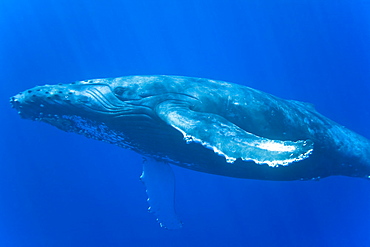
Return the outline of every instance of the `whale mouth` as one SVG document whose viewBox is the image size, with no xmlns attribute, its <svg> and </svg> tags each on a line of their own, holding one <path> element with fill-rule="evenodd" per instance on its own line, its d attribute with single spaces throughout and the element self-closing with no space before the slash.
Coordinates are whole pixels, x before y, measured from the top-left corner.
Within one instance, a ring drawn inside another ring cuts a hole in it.
<svg viewBox="0 0 370 247">
<path fill-rule="evenodd" d="M 80 84 L 62 84 L 52 86 L 48 85 L 42 86 L 38 86 L 20 93 L 10 98 L 10 103 L 12 107 L 16 109 L 21 117 L 26 119 L 37 120 L 59 116 L 68 115 L 79 115 L 83 114 L 87 115 L 96 113 L 114 115 L 125 109 L 124 104 L 109 93 L 111 91 L 109 86 L 105 84 L 96 84 L 92 85 Z"/>
<path fill-rule="evenodd" d="M 117 130 L 127 128 L 132 129 L 141 124 L 151 125 L 155 116 L 149 104 L 142 105 L 134 101 L 129 101 L 123 102 L 114 96 L 108 84 L 87 84 L 74 84 L 48 85 L 35 87 L 20 93 L 10 98 L 10 103 L 12 108 L 16 109 L 21 118 L 35 121 L 39 121 L 47 123 L 67 132 L 76 132 L 87 136 L 91 138 L 99 139 L 102 137 L 94 137 L 93 134 L 95 130 L 102 132 L 99 126 L 108 125 Z M 148 96 L 142 99 L 147 100 L 152 97 Z M 114 137 L 119 134 L 113 134 Z"/>
<path fill-rule="evenodd" d="M 77 133 L 96 140 L 102 140 L 120 146 L 124 148 L 133 149 L 131 142 L 121 131 L 110 129 L 104 122 L 91 119 L 87 117 L 84 117 L 74 114 L 60 110 L 64 107 L 60 104 L 53 104 L 52 106 L 43 100 L 35 98 L 27 101 L 24 92 L 10 98 L 10 105 L 17 110 L 19 115 L 23 118 L 47 123 L 64 131 Z M 57 114 L 55 108 L 60 108 L 59 112 Z"/>
<path fill-rule="evenodd" d="M 23 92 L 10 98 L 10 102 L 11 106 L 17 110 L 21 118 L 25 119 L 29 119 L 35 121 L 40 121 L 48 123 L 62 130 L 69 132 L 73 131 L 74 121 L 66 115 L 58 114 L 52 113 L 49 105 L 39 99 L 30 100 L 24 100 Z"/>
<path fill-rule="evenodd" d="M 11 106 L 17 110 L 21 118 L 34 120 L 37 121 L 41 120 L 42 118 L 53 117 L 47 103 L 40 99 L 41 98 L 35 99 L 37 98 L 33 99 L 26 100 L 22 93 L 21 93 L 10 98 L 10 102 Z"/>
</svg>

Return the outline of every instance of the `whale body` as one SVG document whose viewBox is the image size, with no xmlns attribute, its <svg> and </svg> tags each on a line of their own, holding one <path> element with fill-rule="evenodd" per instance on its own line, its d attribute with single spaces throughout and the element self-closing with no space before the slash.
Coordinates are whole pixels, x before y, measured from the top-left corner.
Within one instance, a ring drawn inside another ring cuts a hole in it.
<svg viewBox="0 0 370 247">
<path fill-rule="evenodd" d="M 231 177 L 280 181 L 317 179 L 335 175 L 365 178 L 370 177 L 370 141 L 318 113 L 311 104 L 292 100 L 285 100 L 251 88 L 227 82 L 198 78 L 178 76 L 128 76 L 116 78 L 88 80 L 65 84 L 39 86 L 25 91 L 11 98 L 11 105 L 18 110 L 19 115 L 23 118 L 45 122 L 65 131 L 78 133 L 87 137 L 103 141 L 136 151 L 146 157 L 142 179 L 146 185 L 151 209 L 157 217 L 162 226 L 169 228 L 178 228 L 182 225 L 175 213 L 173 205 L 173 191 L 174 181 L 172 172 L 168 164 L 172 164 L 197 171 Z"/>
</svg>

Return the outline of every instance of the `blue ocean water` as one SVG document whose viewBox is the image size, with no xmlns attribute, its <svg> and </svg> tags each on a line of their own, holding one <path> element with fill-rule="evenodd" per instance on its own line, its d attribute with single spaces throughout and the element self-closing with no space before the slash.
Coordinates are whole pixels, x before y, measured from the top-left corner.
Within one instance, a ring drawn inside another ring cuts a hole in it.
<svg viewBox="0 0 370 247">
<path fill-rule="evenodd" d="M 277 0 L 228 1 L 192 0 L 127 1 L 47 0 L 19 1 L 1 0 L 0 5 L 0 120 L 1 124 L 0 155 L 0 246 L 20 247 L 33 246 L 220 246 L 370 246 L 370 182 L 365 180 L 343 177 L 330 177 L 320 181 L 298 182 L 275 182 L 238 179 L 200 173 L 173 166 L 177 182 L 176 193 L 176 209 L 184 224 L 183 229 L 175 231 L 162 230 L 147 211 L 145 188 L 139 180 L 141 172 L 141 157 L 130 151 L 59 130 L 46 124 L 22 120 L 8 104 L 9 97 L 36 85 L 63 83 L 92 78 L 113 77 L 138 74 L 164 74 L 202 77 L 238 83 L 271 93 L 280 97 L 313 103 L 322 114 L 369 138 L 370 109 L 370 1 L 364 0 Z"/>
</svg>

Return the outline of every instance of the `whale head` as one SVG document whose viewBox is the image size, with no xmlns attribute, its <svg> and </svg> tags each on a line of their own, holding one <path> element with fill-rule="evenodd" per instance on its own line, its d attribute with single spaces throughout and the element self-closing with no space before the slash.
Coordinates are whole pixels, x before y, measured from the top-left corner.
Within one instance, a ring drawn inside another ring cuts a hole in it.
<svg viewBox="0 0 370 247">
<path fill-rule="evenodd" d="M 68 84 L 48 85 L 38 86 L 20 93 L 10 99 L 11 106 L 16 109 L 22 118 L 42 121 L 60 117 L 77 115 L 81 117 L 92 119 L 98 121 L 105 121 L 116 118 L 127 117 L 134 115 L 145 115 L 152 116 L 151 109 L 162 95 L 168 91 L 158 83 L 149 83 L 141 77 L 140 80 L 133 77 L 129 77 L 110 79 L 99 79 L 75 82 Z"/>
<path fill-rule="evenodd" d="M 111 79 L 98 79 L 75 82 L 68 84 L 47 85 L 35 87 L 20 93 L 10 98 L 10 103 L 22 118 L 45 122 L 65 131 L 78 133 L 90 138 L 101 140 L 127 148 L 132 148 L 134 142 L 141 142 L 140 147 L 143 142 L 148 142 L 150 138 L 160 138 L 172 132 L 171 128 L 158 117 L 155 111 L 156 105 L 166 100 L 175 98 L 178 100 L 182 97 L 190 98 L 178 93 L 171 93 L 177 91 L 170 87 L 165 87 L 163 81 L 167 78 L 164 76 L 131 76 Z"/>
<path fill-rule="evenodd" d="M 95 139 L 104 140 L 113 136 L 123 136 L 125 132 L 129 133 L 133 133 L 133 129 L 140 128 L 140 125 L 158 125 L 157 117 L 153 110 L 157 101 L 160 100 L 161 96 L 165 92 L 159 86 L 153 91 L 153 84 L 149 84 L 142 80 L 139 80 L 134 77 L 107 79 L 99 79 L 76 82 L 68 84 L 47 85 L 35 87 L 20 93 L 10 98 L 11 106 L 16 109 L 22 118 L 45 122 L 65 131 L 79 133 Z"/>
</svg>

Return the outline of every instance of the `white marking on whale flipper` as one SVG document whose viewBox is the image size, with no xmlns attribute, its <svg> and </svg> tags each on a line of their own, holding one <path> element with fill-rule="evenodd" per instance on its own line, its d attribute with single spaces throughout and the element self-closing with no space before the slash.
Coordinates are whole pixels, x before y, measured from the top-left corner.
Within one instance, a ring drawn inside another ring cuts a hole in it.
<svg viewBox="0 0 370 247">
<path fill-rule="evenodd" d="M 161 227 L 168 229 L 178 229 L 182 227 L 182 222 L 178 218 L 175 212 L 174 202 L 175 190 L 175 180 L 173 172 L 169 164 L 163 162 L 159 162 L 153 159 L 148 159 L 146 158 L 143 163 L 143 172 L 140 178 L 146 186 L 146 190 L 148 197 L 148 202 L 150 206 L 148 210 L 156 216 L 159 223 Z"/>
<path fill-rule="evenodd" d="M 182 133 L 186 142 L 196 142 L 201 144 L 207 148 L 211 149 L 216 153 L 225 157 L 227 163 L 232 163 L 239 158 L 246 161 L 252 161 L 258 164 L 266 164 L 272 167 L 285 166 L 290 165 L 291 163 L 303 160 L 309 157 L 313 150 L 313 142 L 309 140 L 287 141 L 273 140 L 255 135 L 240 128 L 217 114 L 193 111 L 183 105 L 177 104 L 176 102 L 166 101 L 157 106 L 157 113 L 160 118 L 173 127 Z"/>
</svg>

